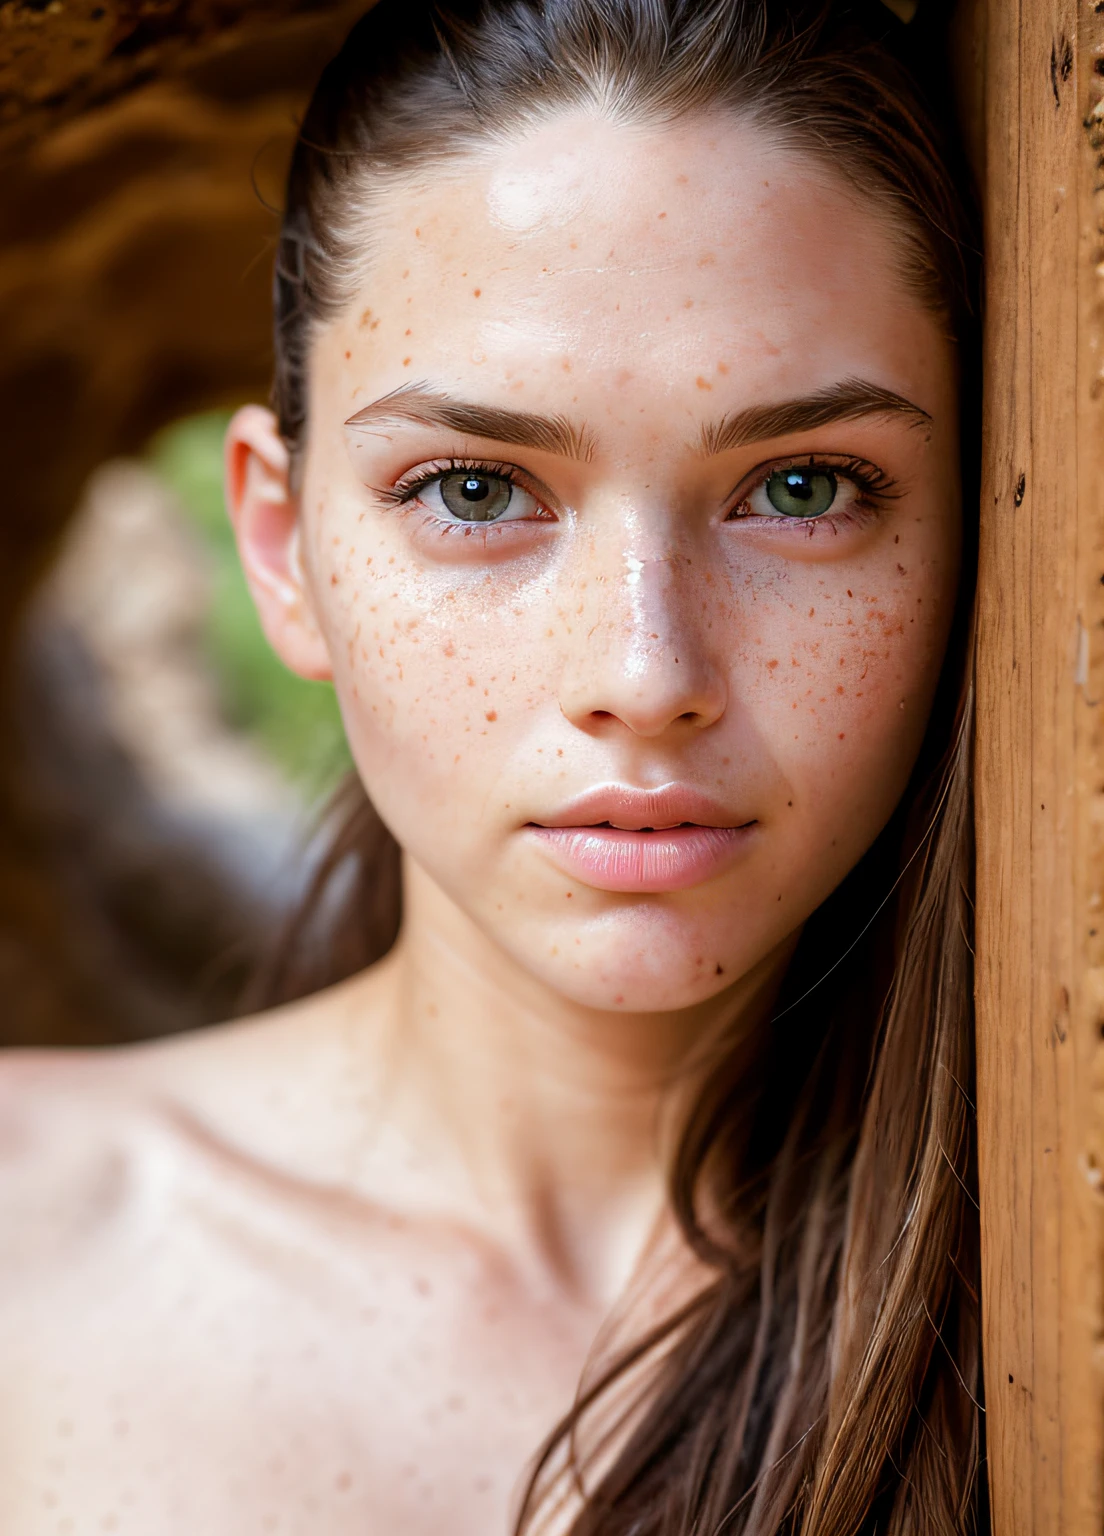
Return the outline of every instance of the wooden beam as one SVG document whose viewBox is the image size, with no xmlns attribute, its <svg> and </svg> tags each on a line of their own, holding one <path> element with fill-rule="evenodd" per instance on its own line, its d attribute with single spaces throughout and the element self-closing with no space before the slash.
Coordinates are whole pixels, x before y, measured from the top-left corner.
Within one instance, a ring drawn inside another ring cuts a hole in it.
<svg viewBox="0 0 1104 1536">
<path fill-rule="evenodd" d="M 980 556 L 977 788 L 978 879 L 977 908 L 978 1089 L 986 1403 L 995 1536 L 1099 1536 L 1104 1526 L 1104 1309 L 1102 1303 L 1104 1028 L 1104 0 L 988 0 L 985 57 L 987 300 L 985 424 Z"/>
</svg>

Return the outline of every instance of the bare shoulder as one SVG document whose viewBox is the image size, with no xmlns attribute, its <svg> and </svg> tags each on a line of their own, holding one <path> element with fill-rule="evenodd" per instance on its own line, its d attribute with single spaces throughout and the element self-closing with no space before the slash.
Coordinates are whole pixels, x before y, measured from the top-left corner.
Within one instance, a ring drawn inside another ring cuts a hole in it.
<svg viewBox="0 0 1104 1536">
<path fill-rule="evenodd" d="M 158 1211 L 170 1211 L 181 1190 L 215 1146 L 242 1162 L 281 1162 L 306 1140 L 328 1080 L 341 1075 L 346 1020 L 352 1006 L 360 1019 L 371 1010 L 372 984 L 340 989 L 267 1015 L 136 1046 L 84 1051 L 20 1051 L 0 1054 L 0 1303 L 12 1284 L 46 1282 L 60 1267 L 94 1260 L 98 1251 L 116 1251 L 132 1230 L 155 1231 Z"/>
<path fill-rule="evenodd" d="M 126 1052 L 17 1052 L 0 1056 L 0 1253 L 3 1257 L 0 1295 L 23 1276 L 37 1278 L 42 1264 L 67 1261 L 122 1215 L 140 1163 L 139 1148 L 152 1131 L 152 1105 Z"/>
</svg>

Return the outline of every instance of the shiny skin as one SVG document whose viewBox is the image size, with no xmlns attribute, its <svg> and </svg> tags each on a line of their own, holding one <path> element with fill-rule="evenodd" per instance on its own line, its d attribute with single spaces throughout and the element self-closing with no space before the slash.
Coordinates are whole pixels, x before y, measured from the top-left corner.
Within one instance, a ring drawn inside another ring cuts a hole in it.
<svg viewBox="0 0 1104 1536">
<path fill-rule="evenodd" d="M 644 1283 L 620 1309 L 623 1333 L 675 1293 L 698 1282 L 665 1222 L 662 1185 L 673 1076 L 706 1034 L 730 1021 L 759 1028 L 802 922 L 871 843 L 902 792 L 925 725 L 954 599 L 959 548 L 954 358 L 941 325 L 902 285 L 900 239 L 844 181 L 738 122 L 718 119 L 651 127 L 564 116 L 380 197 L 356 290 L 313 345 L 308 439 L 294 490 L 272 418 L 257 406 L 238 413 L 228 443 L 228 493 L 245 567 L 272 645 L 299 672 L 334 677 L 359 771 L 406 853 L 407 908 L 398 950 L 376 970 L 291 1009 L 189 1038 L 109 1053 L 12 1057 L 0 1073 L 0 1358 L 0 1527 L 11 1536 L 102 1531 L 249 1536 L 260 1532 L 480 1536 L 503 1531 L 524 1461 L 565 1406 L 601 1327 L 634 1275 Z M 694 788 L 756 826 L 742 857 L 699 886 L 661 894 L 602 892 L 564 878 L 525 828 L 601 783 Z M 572 419 L 594 444 L 584 460 L 407 423 L 359 433 L 344 424 L 375 399 L 417 382 L 461 400 Z M 877 414 L 709 456 L 700 450 L 703 423 L 858 377 L 906 397 L 929 421 Z M 428 502 L 396 502 L 395 484 L 455 458 L 515 474 L 537 510 L 504 526 L 444 528 Z M 764 516 L 759 488 L 772 468 L 819 455 L 874 465 L 893 492 L 808 525 Z"/>
</svg>

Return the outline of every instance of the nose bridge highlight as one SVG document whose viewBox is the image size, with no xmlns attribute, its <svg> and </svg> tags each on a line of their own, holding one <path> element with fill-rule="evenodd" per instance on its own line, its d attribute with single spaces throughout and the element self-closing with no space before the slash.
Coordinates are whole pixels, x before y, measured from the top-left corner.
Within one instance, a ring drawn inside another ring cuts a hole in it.
<svg viewBox="0 0 1104 1536">
<path fill-rule="evenodd" d="M 626 649 L 625 664 L 627 676 L 643 676 L 651 659 L 655 660 L 657 644 L 677 643 L 679 624 L 677 578 L 671 564 L 677 557 L 671 554 L 652 555 L 642 558 L 629 549 L 623 555 L 624 612 L 622 623 Z"/>
<path fill-rule="evenodd" d="M 701 603 L 691 589 L 697 580 L 692 556 L 669 540 L 639 536 L 622 539 L 616 558 L 610 549 L 599 575 L 588 578 L 579 616 L 581 641 L 564 682 L 562 706 L 568 717 L 580 722 L 615 717 L 637 734 L 655 735 L 679 718 L 699 726 L 712 723 L 724 711 L 724 682 L 708 651 L 699 616 Z"/>
</svg>

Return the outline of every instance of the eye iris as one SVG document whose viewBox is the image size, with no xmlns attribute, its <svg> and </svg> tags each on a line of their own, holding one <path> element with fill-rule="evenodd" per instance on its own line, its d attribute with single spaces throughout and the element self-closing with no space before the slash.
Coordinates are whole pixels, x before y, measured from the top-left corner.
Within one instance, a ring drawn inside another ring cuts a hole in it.
<svg viewBox="0 0 1104 1536">
<path fill-rule="evenodd" d="M 496 520 L 510 504 L 512 488 L 510 482 L 501 476 L 471 471 L 456 471 L 442 477 L 440 483 L 441 498 L 448 510 L 458 519 L 475 522 Z"/>
<path fill-rule="evenodd" d="M 769 476 L 766 485 L 767 498 L 776 511 L 787 517 L 810 518 L 822 515 L 831 507 L 837 495 L 837 483 L 835 475 L 825 468 L 795 467 L 776 471 Z"/>
</svg>

